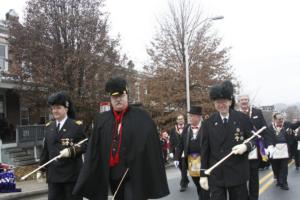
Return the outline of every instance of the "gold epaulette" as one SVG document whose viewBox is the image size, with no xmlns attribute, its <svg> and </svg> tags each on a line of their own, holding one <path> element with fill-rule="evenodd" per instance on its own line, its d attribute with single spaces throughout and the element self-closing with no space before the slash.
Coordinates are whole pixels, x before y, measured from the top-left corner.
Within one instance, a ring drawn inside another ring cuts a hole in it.
<svg viewBox="0 0 300 200">
<path fill-rule="evenodd" d="M 77 120 L 74 122 L 78 125 L 82 125 L 84 123 L 80 120 Z"/>
<path fill-rule="evenodd" d="M 49 121 L 49 122 L 45 124 L 46 127 L 50 125 L 52 122 L 53 121 Z"/>
</svg>

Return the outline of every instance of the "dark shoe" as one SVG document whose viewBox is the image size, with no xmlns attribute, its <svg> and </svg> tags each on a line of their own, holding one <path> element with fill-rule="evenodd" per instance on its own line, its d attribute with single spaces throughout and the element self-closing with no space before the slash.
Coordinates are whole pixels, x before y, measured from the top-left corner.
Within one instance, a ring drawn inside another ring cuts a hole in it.
<svg viewBox="0 0 300 200">
<path fill-rule="evenodd" d="M 281 187 L 281 185 L 278 181 L 276 184 L 276 187 Z"/>
<path fill-rule="evenodd" d="M 186 191 L 187 187 L 188 186 L 181 186 L 180 191 L 181 192 L 182 192 Z"/>
<path fill-rule="evenodd" d="M 283 184 L 281 187 L 281 189 L 285 190 L 289 190 L 289 188 L 287 184 Z"/>
</svg>

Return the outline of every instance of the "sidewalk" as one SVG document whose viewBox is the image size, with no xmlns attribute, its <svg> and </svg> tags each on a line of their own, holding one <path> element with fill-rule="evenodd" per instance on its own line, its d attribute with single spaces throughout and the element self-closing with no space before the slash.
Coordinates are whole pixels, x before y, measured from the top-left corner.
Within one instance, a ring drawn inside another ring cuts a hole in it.
<svg viewBox="0 0 300 200">
<path fill-rule="evenodd" d="M 45 184 L 45 179 L 44 179 L 37 181 L 38 180 L 34 180 L 18 182 L 17 181 L 16 186 L 17 188 L 21 188 L 23 192 L 7 193 L 0 193 L 0 200 L 9 200 L 18 199 L 22 197 L 28 197 L 47 193 L 48 189 L 46 182 Z"/>
</svg>

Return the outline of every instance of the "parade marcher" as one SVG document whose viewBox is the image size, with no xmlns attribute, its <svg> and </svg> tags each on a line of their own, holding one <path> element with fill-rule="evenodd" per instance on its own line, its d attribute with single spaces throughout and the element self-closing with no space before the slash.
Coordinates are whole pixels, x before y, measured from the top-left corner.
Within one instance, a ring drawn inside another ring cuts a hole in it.
<svg viewBox="0 0 300 200">
<path fill-rule="evenodd" d="M 80 121 L 75 121 L 75 114 L 72 102 L 66 92 L 58 92 L 51 95 L 48 99 L 48 103 L 51 107 L 51 112 L 53 116 L 54 120 L 47 123 L 45 129 L 45 133 L 44 144 L 40 159 L 40 165 L 42 165 L 60 154 L 63 156 L 56 161 L 49 164 L 46 169 L 48 186 L 48 200 L 82 200 L 83 198 L 77 195 L 72 195 L 72 191 L 74 187 L 82 165 L 82 154 L 85 152 L 86 146 L 85 144 L 79 146 L 74 145 L 85 138 L 82 122 Z M 39 177 L 40 173 L 36 176 Z"/>
<path fill-rule="evenodd" d="M 275 139 L 269 130 L 267 129 L 260 134 L 262 137 L 256 139 L 256 147 L 249 154 L 250 174 L 248 186 L 249 192 L 249 200 L 258 200 L 259 196 L 259 166 L 261 160 L 267 162 L 268 158 L 267 152 L 265 151 L 265 147 L 270 151 L 274 151 L 274 141 Z M 249 116 L 253 126 L 253 130 L 258 130 L 267 125 L 264 118 L 261 110 L 250 106 L 249 102 L 250 100 L 248 95 L 240 95 L 238 100 L 240 111 L 244 113 Z"/>
<path fill-rule="evenodd" d="M 294 132 L 294 141 L 292 149 L 292 153 L 295 161 L 295 166 L 297 171 L 299 171 L 300 163 L 300 128 L 298 128 L 292 132 Z"/>
<path fill-rule="evenodd" d="M 183 130 L 184 130 L 185 124 L 184 116 L 181 114 L 179 115 L 178 115 L 176 119 L 176 123 L 175 127 L 171 129 L 170 134 L 170 156 L 174 158 L 176 151 L 176 149 L 181 139 Z M 185 191 L 188 185 L 189 181 L 187 174 L 187 160 L 184 158 L 180 157 L 179 160 L 175 160 L 174 163 L 174 165 L 180 169 L 181 173 L 180 188 L 180 192 L 181 192 Z"/>
<path fill-rule="evenodd" d="M 197 189 L 199 199 L 204 200 L 209 200 L 209 192 L 201 188 L 199 183 L 200 177 L 200 161 L 201 145 L 202 123 L 202 108 L 199 106 L 192 106 L 189 112 L 190 120 L 191 123 L 184 128 L 180 142 L 176 150 L 176 160 L 180 160 L 182 158 L 187 160 L 188 165 L 188 171 Z"/>
<path fill-rule="evenodd" d="M 233 109 L 234 105 L 233 86 L 230 81 L 226 81 L 221 84 L 213 86 L 210 90 L 210 98 L 213 100 L 215 108 L 217 112 L 213 113 L 208 119 L 203 122 L 203 129 L 201 147 L 201 168 L 206 170 L 233 151 L 233 155 L 212 171 L 208 177 L 205 173 L 201 173 L 200 184 L 202 188 L 208 190 L 210 187 L 211 200 L 227 200 L 227 192 L 229 195 L 229 200 L 247 200 L 248 198 L 247 182 L 249 178 L 249 168 L 248 153 L 255 146 L 253 140 L 243 144 L 244 140 L 252 136 L 251 135 L 252 125 L 248 116 L 240 112 Z"/>
<path fill-rule="evenodd" d="M 160 140 L 162 149 L 162 153 L 164 161 L 164 163 L 167 163 L 168 161 L 169 145 L 170 147 L 169 140 L 169 136 L 167 131 L 165 130 L 163 130 L 160 135 Z"/>
<path fill-rule="evenodd" d="M 151 198 L 160 198 L 169 194 L 165 169 L 163 161 L 162 152 L 156 125 L 146 111 L 134 106 L 128 106 L 128 87 L 125 79 L 118 77 L 114 77 L 107 81 L 105 88 L 110 97 L 111 105 L 111 110 L 97 115 L 94 124 L 94 129 L 89 141 L 84 165 L 81 172 L 75 187 L 74 193 L 82 195 L 91 200 L 108 200 L 109 188 L 117 200 L 145 200 Z"/>
<path fill-rule="evenodd" d="M 300 122 L 295 123 L 285 122 L 284 119 L 283 115 L 280 113 L 275 113 L 273 116 L 273 122 L 271 126 L 270 124 L 270 129 L 275 137 L 275 150 L 271 157 L 271 162 L 274 175 L 274 176 L 277 180 L 277 182 L 276 186 L 278 186 L 282 189 L 285 190 L 289 190 L 288 181 L 287 183 L 288 167 L 288 162 L 291 155 L 291 150 L 293 143 L 294 139 L 293 130 L 294 130 L 300 127 Z"/>
</svg>

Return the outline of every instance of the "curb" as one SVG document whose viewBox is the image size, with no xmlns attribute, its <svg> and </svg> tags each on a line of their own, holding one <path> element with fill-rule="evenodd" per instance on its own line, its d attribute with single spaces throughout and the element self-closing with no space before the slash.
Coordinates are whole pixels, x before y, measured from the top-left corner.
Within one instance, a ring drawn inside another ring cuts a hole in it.
<svg viewBox="0 0 300 200">
<path fill-rule="evenodd" d="M 17 199 L 29 197 L 34 196 L 45 194 L 48 192 L 48 188 L 43 188 L 45 189 L 42 189 L 31 191 L 15 193 L 9 193 L 2 195 L 0 195 L 0 199 L 3 200 L 15 200 L 13 199 L 17 200 Z"/>
</svg>

